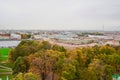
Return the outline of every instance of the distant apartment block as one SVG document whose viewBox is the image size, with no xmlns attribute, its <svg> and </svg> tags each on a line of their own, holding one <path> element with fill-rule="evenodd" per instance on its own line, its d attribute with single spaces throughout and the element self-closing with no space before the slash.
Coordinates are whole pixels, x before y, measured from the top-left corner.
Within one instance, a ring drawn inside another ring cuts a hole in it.
<svg viewBox="0 0 120 80">
<path fill-rule="evenodd" d="M 16 40 L 20 40 L 21 39 L 21 35 L 13 33 L 10 34 L 10 39 Z"/>
</svg>

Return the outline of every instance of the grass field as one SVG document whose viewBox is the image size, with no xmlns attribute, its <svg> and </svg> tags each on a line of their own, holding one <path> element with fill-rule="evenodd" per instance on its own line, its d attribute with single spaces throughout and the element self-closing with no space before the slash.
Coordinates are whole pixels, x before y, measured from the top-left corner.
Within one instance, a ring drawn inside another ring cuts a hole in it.
<svg viewBox="0 0 120 80">
<path fill-rule="evenodd" d="M 10 52 L 11 48 L 0 48 L 0 62 L 5 62 L 5 63 L 1 63 L 0 65 L 2 65 L 8 67 L 9 64 L 6 64 L 6 59 L 7 61 L 9 50 Z M 11 78 L 12 74 L 1 74 L 1 73 L 5 73 L 7 71 L 5 70 L 1 68 L 0 67 L 0 80 L 3 79 L 1 80 L 6 80 L 7 76 L 9 78 Z"/>
<path fill-rule="evenodd" d="M 6 60 L 8 56 L 8 54 L 11 49 L 12 48 L 0 48 L 0 61 Z"/>
</svg>

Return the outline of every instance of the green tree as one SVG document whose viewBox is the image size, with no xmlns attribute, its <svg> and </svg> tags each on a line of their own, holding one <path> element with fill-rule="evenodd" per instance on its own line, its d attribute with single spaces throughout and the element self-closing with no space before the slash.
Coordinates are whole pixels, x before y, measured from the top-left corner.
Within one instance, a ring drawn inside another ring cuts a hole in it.
<svg viewBox="0 0 120 80">
<path fill-rule="evenodd" d="M 24 73 L 19 73 L 19 74 L 14 77 L 15 78 L 9 79 L 12 80 L 38 80 L 38 79 L 37 75 L 36 75 L 32 73 L 28 73 L 22 74 Z"/>
<path fill-rule="evenodd" d="M 101 46 L 99 50 L 101 51 L 99 52 L 105 54 L 109 55 L 115 53 L 116 53 L 116 51 L 113 47 L 109 46 Z"/>
<path fill-rule="evenodd" d="M 38 79 L 37 75 L 30 73 L 25 73 L 24 75 L 24 79 L 27 80 L 38 80 Z"/>
<path fill-rule="evenodd" d="M 95 72 L 91 70 L 86 69 L 88 68 L 84 68 L 80 70 L 80 79 L 77 80 L 98 80 L 98 79 Z"/>
<path fill-rule="evenodd" d="M 8 57 L 9 62 L 14 63 L 19 56 L 25 57 L 23 56 L 29 56 L 30 54 L 34 54 L 36 52 L 40 50 L 40 45 L 41 47 L 40 42 L 36 41 L 23 40 L 25 41 L 21 41 L 21 42 L 16 48 L 11 50 Z"/>
<path fill-rule="evenodd" d="M 63 65 L 64 69 L 63 67 L 61 78 L 63 80 L 75 80 L 75 74 L 76 70 L 75 66 L 70 63 L 67 63 Z"/>
<path fill-rule="evenodd" d="M 66 52 L 66 50 L 63 46 L 59 46 L 55 44 L 55 45 L 52 46 L 52 49 L 58 51 L 62 52 Z"/>
<path fill-rule="evenodd" d="M 104 71 L 103 80 L 112 80 L 112 77 L 110 76 L 112 76 L 114 72 L 114 68 L 113 67 L 109 65 L 105 65 L 104 67 Z"/>
<path fill-rule="evenodd" d="M 29 68 L 29 64 L 26 59 L 25 59 L 22 57 L 18 57 L 14 64 L 13 65 L 13 69 L 12 67 L 13 73 L 14 74 L 18 74 L 20 72 L 24 73 L 25 71 L 26 73 Z"/>
<path fill-rule="evenodd" d="M 15 78 L 9 79 L 12 80 L 24 80 L 23 73 L 19 73 Z"/>
<path fill-rule="evenodd" d="M 50 50 L 51 48 L 51 44 L 47 41 L 43 41 L 41 44 L 41 48 L 44 50 Z"/>
<path fill-rule="evenodd" d="M 21 34 L 21 39 L 27 39 L 31 38 L 31 34 Z"/>
<path fill-rule="evenodd" d="M 103 75 L 104 71 L 103 63 L 98 59 L 93 59 L 93 61 L 89 64 L 88 71 L 93 73 L 94 74 L 96 75 L 93 77 L 97 77 L 97 80 L 101 80 Z"/>
</svg>

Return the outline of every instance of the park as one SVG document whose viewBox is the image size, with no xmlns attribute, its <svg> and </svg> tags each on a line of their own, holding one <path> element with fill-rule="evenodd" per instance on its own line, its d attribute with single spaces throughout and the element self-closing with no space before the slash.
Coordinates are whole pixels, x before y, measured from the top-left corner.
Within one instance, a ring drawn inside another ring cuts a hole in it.
<svg viewBox="0 0 120 80">
<path fill-rule="evenodd" d="M 11 69 L 9 64 L 5 63 L 7 62 L 8 54 L 11 49 L 12 48 L 0 48 L 0 80 L 9 80 L 9 76 L 10 78 L 12 74 L 12 69 Z"/>
</svg>

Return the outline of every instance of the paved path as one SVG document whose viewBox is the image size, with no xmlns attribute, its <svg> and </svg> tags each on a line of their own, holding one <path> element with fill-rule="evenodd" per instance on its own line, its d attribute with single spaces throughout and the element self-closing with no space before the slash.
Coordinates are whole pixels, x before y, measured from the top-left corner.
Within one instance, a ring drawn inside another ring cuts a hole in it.
<svg viewBox="0 0 120 80">
<path fill-rule="evenodd" d="M 0 65 L 0 69 L 1 68 L 5 69 L 11 71 L 13 70 L 11 68 Z"/>
<path fill-rule="evenodd" d="M 3 70 L 5 72 L 0 72 L 0 74 L 12 74 L 12 69 L 8 67 L 0 65 L 0 70 Z"/>
</svg>

